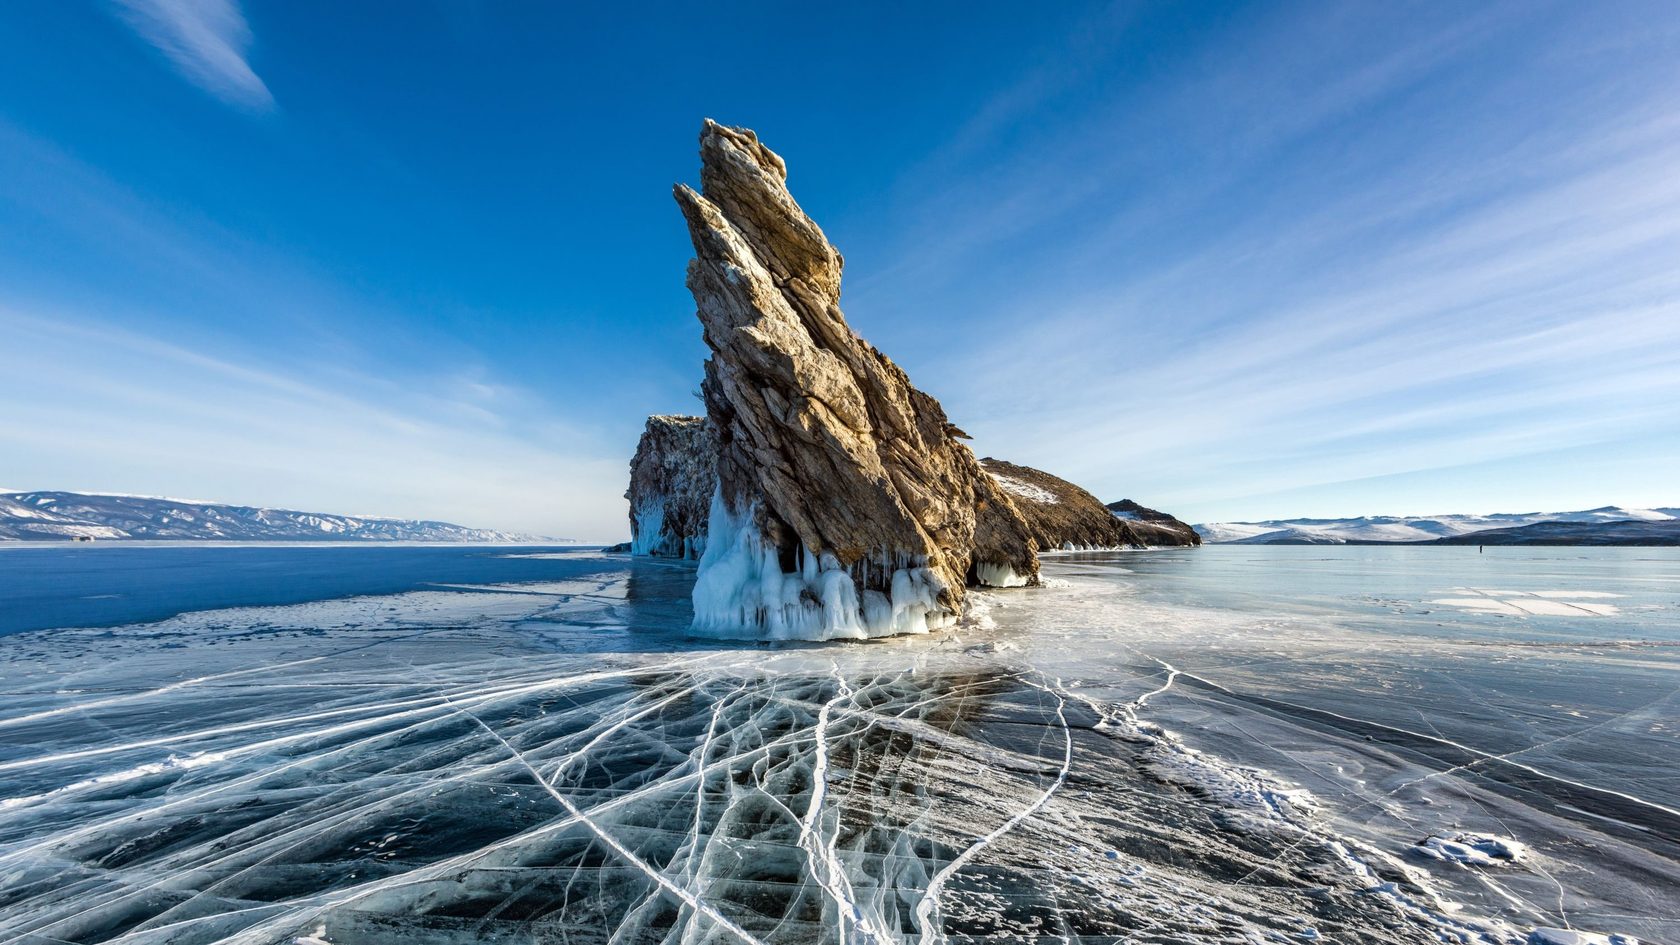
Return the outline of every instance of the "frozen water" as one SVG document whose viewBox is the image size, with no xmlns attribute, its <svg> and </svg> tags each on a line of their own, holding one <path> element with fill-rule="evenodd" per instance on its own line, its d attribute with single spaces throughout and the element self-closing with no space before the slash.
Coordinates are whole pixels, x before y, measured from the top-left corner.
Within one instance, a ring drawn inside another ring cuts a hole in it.
<svg viewBox="0 0 1680 945">
<path fill-rule="evenodd" d="M 424 589 L 181 613 L 159 621 L 0 636 L 0 940 L 28 943 L 886 942 L 989 941 L 1626 943 L 1680 940 L 1680 759 L 1675 736 L 1680 555 L 1646 550 L 1353 548 L 1225 548 L 1064 557 L 1046 562 L 1047 588 L 974 592 L 977 615 L 955 631 L 854 643 L 742 645 L 688 637 L 693 564 L 562 552 L 428 561 L 439 577 Z M 1469 585 L 1553 600 L 1615 601 L 1616 615 L 1481 613 L 1429 604 Z M 175 549 L 107 549 L 112 578 L 147 563 L 154 579 L 185 558 Z M 375 584 L 409 572 L 418 549 L 364 548 L 360 558 Z M 32 550 L 0 551 L 0 582 L 45 575 Z M 48 584 L 31 591 L 42 620 L 83 612 Z M 293 549 L 267 570 L 314 574 L 316 549 Z M 1492 866 L 1419 854 L 1450 845 L 1483 852 Z M 219 584 L 199 557 L 182 577 L 207 595 Z"/>
</svg>

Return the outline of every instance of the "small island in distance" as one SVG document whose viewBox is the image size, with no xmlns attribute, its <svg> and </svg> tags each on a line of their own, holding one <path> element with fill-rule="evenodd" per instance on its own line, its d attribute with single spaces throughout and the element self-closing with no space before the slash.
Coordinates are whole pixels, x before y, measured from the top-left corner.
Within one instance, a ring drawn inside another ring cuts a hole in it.
<svg viewBox="0 0 1680 945">
<path fill-rule="evenodd" d="M 1211 544 L 1279 545 L 1366 544 L 1680 546 L 1680 508 L 1665 507 L 1644 509 L 1607 506 L 1583 511 L 1546 513 L 1505 513 L 1484 515 L 1380 516 L 1281 519 L 1252 522 L 1203 523 L 1193 526 L 1204 542 Z"/>
<path fill-rule="evenodd" d="M 441 521 L 399 519 L 244 506 L 161 497 L 55 491 L 0 493 L 0 541 L 143 540 L 194 541 L 348 541 L 387 542 L 566 543 L 571 540 L 468 527 Z"/>
<path fill-rule="evenodd" d="M 59 491 L 0 492 L 0 542 L 100 540 L 201 541 L 330 541 L 540 544 L 575 544 L 579 540 L 465 526 L 447 522 L 269 508 L 163 497 Z M 1638 508 L 1607 506 L 1585 511 L 1277 519 L 1249 522 L 1199 523 L 1189 527 L 1206 544 L 1267 545 L 1413 545 L 1680 546 L 1680 507 Z M 1116 518 L 1138 525 L 1140 507 L 1126 500 L 1105 506 Z M 1187 529 L 1174 518 L 1144 508 L 1142 517 L 1159 516 L 1174 530 Z M 988 458 L 984 463 L 994 474 L 1006 464 Z M 630 541 L 608 550 L 632 551 Z M 654 555 L 684 557 L 662 549 Z M 1049 543 L 1046 550 L 1083 550 L 1059 547 Z M 1180 544 L 1177 539 L 1153 544 Z M 1028 503 L 1035 512 L 1041 503 Z"/>
</svg>

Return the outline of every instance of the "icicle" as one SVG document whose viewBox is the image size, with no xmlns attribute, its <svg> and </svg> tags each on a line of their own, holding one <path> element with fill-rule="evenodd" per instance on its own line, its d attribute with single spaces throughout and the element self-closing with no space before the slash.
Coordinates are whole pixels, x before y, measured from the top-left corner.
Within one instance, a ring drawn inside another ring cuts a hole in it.
<svg viewBox="0 0 1680 945">
<path fill-rule="evenodd" d="M 694 609 L 693 632 L 707 636 L 742 639 L 795 640 L 862 639 L 901 633 L 924 633 L 954 624 L 956 618 L 938 600 L 944 587 L 924 562 L 904 552 L 883 550 L 845 568 L 834 554 L 801 547 L 795 557 L 795 572 L 782 573 L 777 549 L 766 546 L 755 529 L 756 507 L 733 514 L 719 493 L 714 495 L 709 512 L 708 532 L 693 593 Z M 890 595 L 866 587 L 874 575 L 885 577 L 891 564 Z M 882 564 L 879 573 L 871 570 L 871 556 Z M 860 597 L 858 583 L 867 585 Z"/>
</svg>

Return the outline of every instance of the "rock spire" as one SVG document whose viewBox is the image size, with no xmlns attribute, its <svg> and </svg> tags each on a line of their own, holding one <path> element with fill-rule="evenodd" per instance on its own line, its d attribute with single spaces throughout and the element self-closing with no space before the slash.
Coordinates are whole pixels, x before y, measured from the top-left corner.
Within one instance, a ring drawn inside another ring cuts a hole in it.
<svg viewBox="0 0 1680 945">
<path fill-rule="evenodd" d="M 700 136 L 701 190 L 678 184 L 674 191 L 696 251 L 686 277 L 710 350 L 702 390 L 717 449 L 717 490 L 710 504 L 707 542 L 694 593 L 696 631 L 724 636 L 794 639 L 879 636 L 948 626 L 961 614 L 965 584 L 1006 586 L 1038 583 L 1037 547 L 1027 524 L 995 479 L 985 472 L 935 399 L 912 386 L 904 371 L 850 330 L 839 306 L 842 257 L 786 189 L 786 164 L 750 131 L 707 121 Z"/>
</svg>

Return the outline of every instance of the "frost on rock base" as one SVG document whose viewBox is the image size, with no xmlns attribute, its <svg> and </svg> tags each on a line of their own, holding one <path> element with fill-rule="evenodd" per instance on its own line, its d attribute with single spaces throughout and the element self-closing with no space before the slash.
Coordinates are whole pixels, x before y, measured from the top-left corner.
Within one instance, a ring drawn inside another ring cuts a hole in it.
<svg viewBox="0 0 1680 945">
<path fill-rule="evenodd" d="M 814 641 L 874 638 L 902 634 L 924 634 L 956 625 L 957 616 L 940 600 L 944 587 L 936 573 L 911 556 L 879 554 L 843 567 L 834 555 L 799 548 L 796 570 L 783 572 L 779 550 L 762 538 L 757 526 L 758 504 L 734 513 L 720 494 L 714 494 L 709 515 L 707 541 L 694 588 L 692 633 L 705 637 L 778 641 Z M 871 588 L 877 583 L 888 591 Z"/>
<path fill-rule="evenodd" d="M 976 581 L 982 586 L 998 588 L 1027 587 L 1031 582 L 1031 576 L 1018 573 L 1006 563 L 976 562 L 974 566 Z"/>
</svg>

